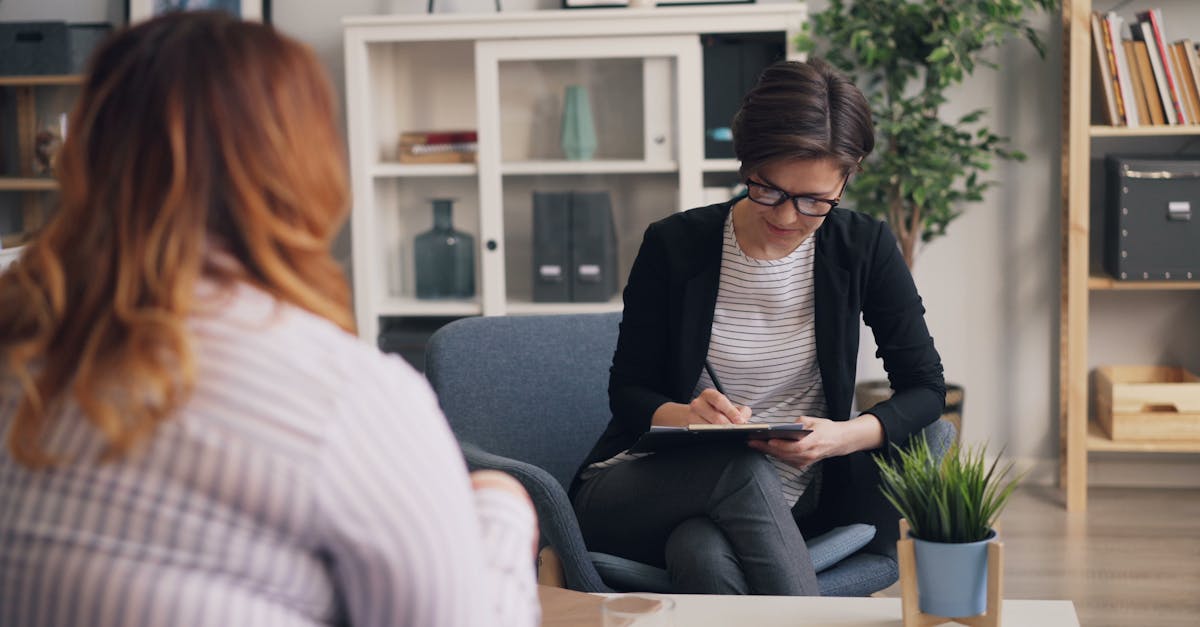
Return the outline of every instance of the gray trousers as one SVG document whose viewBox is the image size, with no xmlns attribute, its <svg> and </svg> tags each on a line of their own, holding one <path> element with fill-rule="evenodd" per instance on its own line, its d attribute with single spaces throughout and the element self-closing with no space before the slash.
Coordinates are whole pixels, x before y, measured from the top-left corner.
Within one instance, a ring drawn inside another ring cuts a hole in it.
<svg viewBox="0 0 1200 627">
<path fill-rule="evenodd" d="M 819 596 L 815 573 L 803 538 L 782 493 L 781 482 L 773 466 L 761 453 L 739 446 L 715 446 L 663 452 L 614 465 L 582 483 L 573 500 L 587 548 L 667 569 L 674 591 L 682 593 Z"/>
</svg>

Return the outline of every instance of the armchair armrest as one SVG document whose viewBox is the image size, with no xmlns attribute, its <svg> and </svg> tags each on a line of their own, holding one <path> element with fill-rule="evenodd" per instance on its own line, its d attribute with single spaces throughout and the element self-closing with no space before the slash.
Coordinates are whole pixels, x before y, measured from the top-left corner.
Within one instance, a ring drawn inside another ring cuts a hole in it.
<svg viewBox="0 0 1200 627">
<path fill-rule="evenodd" d="M 470 470 L 488 469 L 506 472 L 518 480 L 530 495 L 535 507 L 544 544 L 550 544 L 560 558 L 568 587 L 574 590 L 589 592 L 614 592 L 601 579 L 588 555 L 573 509 L 566 492 L 553 476 L 537 466 L 487 452 L 472 444 L 462 443 L 462 450 Z"/>
</svg>

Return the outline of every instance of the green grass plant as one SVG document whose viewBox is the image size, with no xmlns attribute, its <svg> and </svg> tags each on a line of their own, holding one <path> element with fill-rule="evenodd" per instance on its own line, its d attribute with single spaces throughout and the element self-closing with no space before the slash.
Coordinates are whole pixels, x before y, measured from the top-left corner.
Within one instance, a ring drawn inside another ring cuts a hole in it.
<svg viewBox="0 0 1200 627">
<path fill-rule="evenodd" d="M 936 459 L 923 435 L 912 439 L 907 448 L 898 447 L 891 461 L 879 455 L 874 457 L 880 471 L 882 493 L 908 522 L 912 536 L 922 540 L 947 543 L 964 543 L 980 541 L 987 538 L 999 514 L 1015 489 L 1020 477 L 1008 479 L 1013 467 L 1012 462 L 1000 468 L 999 457 L 986 464 L 986 446 L 961 447 L 956 443 L 941 460 Z"/>
</svg>

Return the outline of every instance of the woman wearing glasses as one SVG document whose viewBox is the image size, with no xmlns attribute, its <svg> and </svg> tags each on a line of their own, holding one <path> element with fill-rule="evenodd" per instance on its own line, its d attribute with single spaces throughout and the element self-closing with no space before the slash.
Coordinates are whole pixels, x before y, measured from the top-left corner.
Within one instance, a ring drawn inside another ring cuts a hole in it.
<svg viewBox="0 0 1200 627">
<path fill-rule="evenodd" d="M 866 550 L 894 557 L 897 513 L 880 495 L 871 454 L 902 443 L 941 415 L 945 391 L 940 360 L 923 318 L 924 308 L 889 228 L 871 216 L 837 208 L 840 196 L 874 144 L 870 110 L 862 92 L 829 65 L 817 59 L 807 63 L 783 62 L 766 69 L 733 121 L 735 150 L 748 191 L 746 197 L 670 216 L 648 227 L 624 292 L 624 312 L 608 390 L 614 417 L 580 471 L 571 493 L 588 548 L 667 568 L 676 592 L 814 595 L 821 593 L 803 539 L 856 521 L 874 524 L 878 534 Z M 778 440 L 641 455 L 626 452 L 650 426 L 745 423 L 802 423 L 812 432 L 798 441 Z M 895 392 L 893 398 L 857 416 L 850 416 L 861 316 L 872 329 Z"/>
</svg>

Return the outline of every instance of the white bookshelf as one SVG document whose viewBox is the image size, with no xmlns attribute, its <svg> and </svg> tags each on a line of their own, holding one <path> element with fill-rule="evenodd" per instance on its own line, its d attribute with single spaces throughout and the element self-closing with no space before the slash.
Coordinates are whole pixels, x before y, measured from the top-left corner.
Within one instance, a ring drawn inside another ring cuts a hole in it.
<svg viewBox="0 0 1200 627">
<path fill-rule="evenodd" d="M 374 341 L 383 316 L 422 317 L 620 311 L 620 293 L 603 303 L 533 303 L 531 291 L 531 196 L 534 191 L 611 190 L 618 238 L 620 282 L 622 286 L 646 225 L 672 212 L 703 204 L 704 175 L 736 173 L 735 159 L 704 159 L 702 34 L 778 32 L 789 50 L 807 15 L 804 3 L 659 7 L 655 10 L 548 11 L 354 17 L 344 20 L 348 128 L 354 206 L 351 219 L 354 301 L 360 336 Z M 411 241 L 431 226 L 429 198 L 456 198 L 454 227 L 473 236 L 476 244 L 476 297 L 465 301 L 429 301 L 415 298 Z M 396 151 L 400 134 L 406 131 L 475 129 L 479 137 L 475 163 L 429 164 L 398 163 Z M 559 141 L 562 92 L 567 84 L 583 84 L 589 91 L 599 144 L 594 160 L 571 161 L 563 157 Z"/>
</svg>

